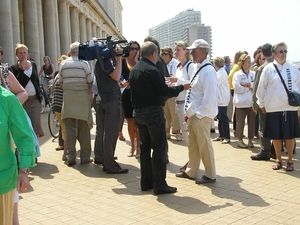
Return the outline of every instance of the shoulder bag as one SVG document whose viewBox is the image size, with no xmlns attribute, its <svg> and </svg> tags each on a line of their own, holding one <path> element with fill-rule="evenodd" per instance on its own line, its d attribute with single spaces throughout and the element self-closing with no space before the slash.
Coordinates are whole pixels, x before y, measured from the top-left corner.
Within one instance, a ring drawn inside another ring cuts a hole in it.
<svg viewBox="0 0 300 225">
<path fill-rule="evenodd" d="M 286 85 L 282 77 L 280 72 L 275 64 L 273 63 L 274 66 L 276 70 L 279 75 L 283 85 L 287 93 L 288 97 L 288 102 L 290 106 L 300 106 L 300 94 L 296 92 L 293 92 L 288 90 Z"/>
</svg>

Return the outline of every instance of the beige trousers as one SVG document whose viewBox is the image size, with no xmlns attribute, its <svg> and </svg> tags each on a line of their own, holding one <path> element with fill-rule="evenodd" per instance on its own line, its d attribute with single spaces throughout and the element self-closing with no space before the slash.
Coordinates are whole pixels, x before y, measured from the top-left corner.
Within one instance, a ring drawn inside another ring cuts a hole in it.
<svg viewBox="0 0 300 225">
<path fill-rule="evenodd" d="M 210 127 L 212 119 L 207 117 L 205 117 L 200 120 L 196 116 L 192 116 L 192 117 L 188 119 L 189 141 L 188 147 L 189 151 L 189 162 L 186 171 L 187 175 L 195 179 L 199 170 L 200 162 L 202 160 L 205 170 L 205 176 L 206 176 L 212 179 L 216 179 L 216 173 L 215 164 L 214 153 L 210 136 Z"/>
<path fill-rule="evenodd" d="M 178 116 L 175 111 L 175 97 L 174 97 L 172 98 L 171 98 L 166 101 L 164 109 L 166 122 L 166 129 L 170 129 L 172 124 L 172 129 L 173 131 L 178 130 L 180 130 L 181 127 L 180 126 Z"/>
<path fill-rule="evenodd" d="M 4 194 L 0 194 L 0 225 L 11 225 L 12 223 L 13 218 L 14 200 L 15 189 L 12 190 Z"/>
<path fill-rule="evenodd" d="M 245 119 L 247 116 L 248 133 L 248 137 L 250 140 L 253 139 L 254 135 L 255 125 L 255 114 L 253 111 L 252 107 L 248 108 L 236 108 L 236 120 L 237 124 L 236 129 L 236 136 L 238 139 L 242 139 L 243 138 L 243 134 L 245 123 Z"/>
</svg>

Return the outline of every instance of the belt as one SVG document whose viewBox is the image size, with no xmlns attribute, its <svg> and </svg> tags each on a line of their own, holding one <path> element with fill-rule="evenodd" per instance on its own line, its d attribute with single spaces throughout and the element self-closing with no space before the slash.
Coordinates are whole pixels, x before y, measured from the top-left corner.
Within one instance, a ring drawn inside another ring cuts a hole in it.
<svg viewBox="0 0 300 225">
<path fill-rule="evenodd" d="M 32 100 L 37 98 L 37 96 L 35 95 L 31 96 L 28 96 L 28 99 L 26 100 Z"/>
</svg>

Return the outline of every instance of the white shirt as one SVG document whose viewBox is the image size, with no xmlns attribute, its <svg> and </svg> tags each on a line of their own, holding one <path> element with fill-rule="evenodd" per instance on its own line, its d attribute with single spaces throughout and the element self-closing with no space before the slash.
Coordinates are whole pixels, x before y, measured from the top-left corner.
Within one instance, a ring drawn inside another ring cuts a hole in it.
<svg viewBox="0 0 300 225">
<path fill-rule="evenodd" d="M 228 106 L 230 99 L 230 90 L 228 80 L 228 75 L 224 67 L 222 67 L 217 71 L 218 85 L 218 106 Z"/>
<path fill-rule="evenodd" d="M 177 67 L 176 76 L 178 79 L 177 78 L 176 86 L 182 84 L 189 83 L 193 76 L 195 72 L 195 64 L 189 60 L 188 60 L 181 69 Z M 186 96 L 187 91 L 185 90 L 181 91 L 175 100 L 178 101 L 184 101 Z"/>
<path fill-rule="evenodd" d="M 178 60 L 177 60 L 173 58 L 172 58 L 170 62 L 167 64 L 167 68 L 170 75 L 175 75 L 176 73 L 178 63 L 179 64 Z"/>
<path fill-rule="evenodd" d="M 248 75 L 244 73 L 242 69 L 240 69 L 240 70 L 234 73 L 233 78 L 232 85 L 233 83 L 234 91 L 233 104 L 238 108 L 248 108 L 252 107 L 252 97 L 253 93 L 252 92 L 255 75 L 255 73 L 254 72 L 250 70 Z M 250 88 L 241 86 L 244 83 L 249 83 L 251 84 Z"/>
<path fill-rule="evenodd" d="M 196 115 L 200 120 L 204 117 L 208 117 L 212 119 L 218 114 L 218 97 L 217 76 L 216 71 L 212 65 L 208 65 L 200 70 L 191 84 L 191 87 L 188 92 L 186 97 L 185 114 L 189 117 Z M 206 63 L 210 63 L 208 59 L 205 59 L 200 65 L 199 63 L 199 68 L 203 67 Z"/>
<path fill-rule="evenodd" d="M 266 107 L 265 108 L 267 112 L 290 111 L 297 111 L 298 107 L 290 106 L 288 103 L 288 99 L 286 91 L 276 70 L 273 63 L 268 63 L 263 70 L 258 86 L 256 94 L 257 98 L 257 102 L 260 108 Z M 285 62 L 283 66 L 279 64 L 274 59 L 274 64 L 276 64 L 284 80 L 287 87 L 288 87 L 287 68 L 290 72 L 291 78 L 292 91 L 300 93 L 300 73 L 297 67 L 293 64 L 289 62 Z"/>
</svg>

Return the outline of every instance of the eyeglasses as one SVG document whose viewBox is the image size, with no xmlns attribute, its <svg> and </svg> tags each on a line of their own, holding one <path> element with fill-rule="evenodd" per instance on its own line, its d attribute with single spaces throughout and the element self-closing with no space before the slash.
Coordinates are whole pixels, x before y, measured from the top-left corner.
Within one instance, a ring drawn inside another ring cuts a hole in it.
<svg viewBox="0 0 300 225">
<path fill-rule="evenodd" d="M 134 50 L 138 51 L 140 49 L 137 47 L 138 48 L 130 47 L 130 51 L 134 51 Z"/>
<path fill-rule="evenodd" d="M 280 54 L 284 53 L 288 53 L 288 51 L 286 50 L 280 50 L 279 52 Z"/>
</svg>

